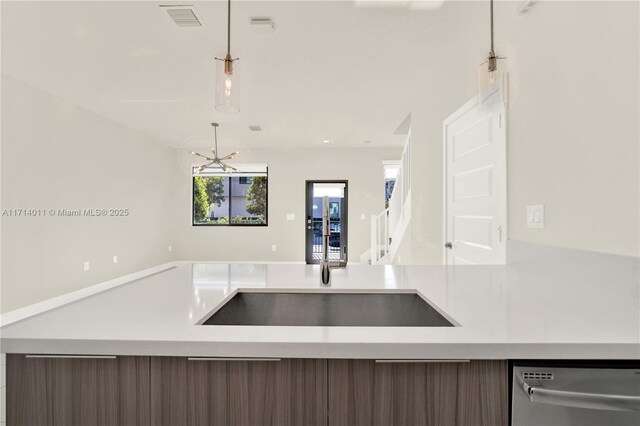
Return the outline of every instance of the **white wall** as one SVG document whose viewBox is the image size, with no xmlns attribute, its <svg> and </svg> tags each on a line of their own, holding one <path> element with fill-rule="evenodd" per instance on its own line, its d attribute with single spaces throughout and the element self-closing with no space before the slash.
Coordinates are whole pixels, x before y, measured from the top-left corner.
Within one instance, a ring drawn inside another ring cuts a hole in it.
<svg viewBox="0 0 640 426">
<path fill-rule="evenodd" d="M 540 2 L 526 15 L 517 15 L 517 2 L 496 2 L 496 52 L 509 58 L 504 62 L 510 74 L 508 117 L 509 237 L 515 240 L 635 256 L 640 255 L 640 177 L 639 173 L 640 71 L 639 3 L 635 2 L 558 2 Z M 417 63 L 418 74 L 429 76 L 421 101 L 415 101 L 412 109 L 413 213 L 411 241 L 403 247 L 403 262 L 410 257 L 412 263 L 442 263 L 442 121 L 477 92 L 477 66 L 486 56 L 488 48 L 488 4 L 484 2 L 447 2 L 428 22 L 434 34 L 450 35 L 425 41 L 424 50 L 430 53 L 429 60 Z M 526 205 L 545 204 L 545 229 L 527 229 L 525 220 Z"/>
<path fill-rule="evenodd" d="M 171 242 L 172 212 L 176 165 L 173 149 L 157 146 L 144 136 L 70 104 L 3 74 L 2 79 L 2 129 L 1 200 L 3 209 L 32 208 L 38 209 L 79 208 L 129 208 L 129 217 L 2 217 L 2 264 L 1 311 L 5 312 L 94 284 L 169 261 L 174 253 L 169 253 L 168 246 Z M 91 271 L 83 272 L 83 261 L 90 261 Z M 118 263 L 114 265 L 111 258 L 118 255 Z"/>
<path fill-rule="evenodd" d="M 349 244 L 348 253 L 350 262 L 358 262 L 361 254 L 370 247 L 370 214 L 379 214 L 384 208 L 384 178 L 382 160 L 399 159 L 402 148 L 363 148 L 359 149 L 327 147 L 321 147 L 316 149 L 264 149 L 242 152 L 235 161 L 251 163 L 267 163 L 269 172 L 268 195 L 268 227 L 191 227 L 191 165 L 200 163 L 186 150 L 181 150 L 178 154 L 181 166 L 179 183 L 180 191 L 175 203 L 180 207 L 176 222 L 176 243 L 181 260 L 239 260 L 294 261 L 305 262 L 305 180 L 349 180 L 349 216 L 348 220 Z M 295 213 L 295 221 L 286 220 L 286 213 Z M 277 250 L 272 252 L 272 245 L 276 245 Z M 361 214 L 365 214 L 365 220 L 361 220 Z"/>
<path fill-rule="evenodd" d="M 160 147 L 141 134 L 134 132 L 4 75 L 2 79 L 2 208 L 64 208 L 129 207 L 132 216 L 125 218 L 2 218 L 2 312 L 170 260 L 167 245 L 172 244 L 176 258 L 194 260 L 304 260 L 304 179 L 348 179 L 350 184 L 350 260 L 356 261 L 369 245 L 369 214 L 382 211 L 384 190 L 381 160 L 399 158 L 400 149 L 279 149 L 243 151 L 237 161 L 269 163 L 269 227 L 191 227 L 190 165 L 194 159 L 186 152 Z M 639 94 L 640 56 L 639 6 L 637 2 L 540 2 L 526 15 L 517 15 L 517 2 L 496 2 L 496 48 L 510 71 L 508 140 L 510 238 L 529 242 L 640 256 Z M 442 121 L 477 91 L 477 65 L 484 60 L 488 47 L 488 6 L 486 2 L 446 2 L 441 9 L 420 16 L 430 30 L 429 35 L 417 34 L 401 55 L 414 59 L 413 66 L 399 70 L 401 78 L 416 82 L 415 97 L 407 97 L 407 110 L 412 112 L 412 223 L 401 249 L 402 263 L 440 263 L 442 259 Z M 528 204 L 546 205 L 546 229 L 534 230 L 525 227 L 525 209 Z M 82 272 L 82 262 L 88 260 L 92 266 L 90 272 Z M 295 221 L 286 221 L 287 212 L 296 214 Z M 119 264 L 112 264 L 112 255 L 119 255 Z"/>
<path fill-rule="evenodd" d="M 513 55 L 508 129 L 509 147 L 509 177 L 510 239 L 635 256 L 640 256 L 640 5 L 636 2 L 609 2 L 562 2 L 558 4 L 540 4 L 527 19 L 511 20 L 509 30 L 502 33 L 506 55 Z M 525 213 L 527 204 L 545 204 L 545 230 L 526 229 Z"/>
</svg>

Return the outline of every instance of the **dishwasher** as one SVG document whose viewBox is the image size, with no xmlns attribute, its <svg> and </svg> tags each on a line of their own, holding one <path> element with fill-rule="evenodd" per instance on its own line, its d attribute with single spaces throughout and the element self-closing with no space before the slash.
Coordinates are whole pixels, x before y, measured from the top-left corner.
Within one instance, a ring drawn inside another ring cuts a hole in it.
<svg viewBox="0 0 640 426">
<path fill-rule="evenodd" d="M 512 426 L 640 426 L 640 363 L 574 363 L 522 363 L 514 362 L 512 370 L 512 392 L 511 408 Z"/>
</svg>

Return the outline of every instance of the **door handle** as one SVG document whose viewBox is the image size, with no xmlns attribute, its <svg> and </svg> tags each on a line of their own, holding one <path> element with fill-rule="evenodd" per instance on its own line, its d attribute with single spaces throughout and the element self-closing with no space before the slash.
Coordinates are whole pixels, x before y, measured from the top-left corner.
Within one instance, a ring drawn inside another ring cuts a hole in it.
<svg viewBox="0 0 640 426">
<path fill-rule="evenodd" d="M 540 386 L 532 386 L 527 383 L 521 378 L 519 378 L 520 386 L 522 390 L 532 403 L 538 403 L 590 409 L 622 411 L 640 411 L 640 397 L 636 396 L 607 394 L 569 391 L 548 389 Z"/>
<path fill-rule="evenodd" d="M 57 355 L 43 354 L 27 354 L 24 358 L 41 359 L 114 359 L 118 358 L 114 355 L 61 355 L 55 354 Z"/>
<path fill-rule="evenodd" d="M 227 361 L 231 362 L 236 361 L 269 362 L 278 362 L 282 360 L 279 358 L 253 358 L 247 357 L 249 358 L 219 357 L 187 357 L 188 361 Z"/>
<path fill-rule="evenodd" d="M 383 364 L 386 363 L 390 364 L 397 363 L 403 364 L 404 363 L 468 363 L 471 361 L 467 359 L 376 359 L 375 363 Z"/>
<path fill-rule="evenodd" d="M 446 242 L 444 245 L 444 247 L 448 249 L 452 249 L 453 248 L 453 244 L 450 242 Z"/>
</svg>

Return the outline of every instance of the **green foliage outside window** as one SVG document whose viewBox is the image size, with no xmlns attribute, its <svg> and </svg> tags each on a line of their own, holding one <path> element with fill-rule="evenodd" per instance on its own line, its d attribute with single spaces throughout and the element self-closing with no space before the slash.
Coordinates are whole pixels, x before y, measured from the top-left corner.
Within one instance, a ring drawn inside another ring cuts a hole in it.
<svg viewBox="0 0 640 426">
<path fill-rule="evenodd" d="M 247 212 L 261 218 L 266 218 L 267 200 L 267 177 L 261 176 L 253 177 L 251 184 L 248 189 L 246 197 L 247 202 L 246 207 Z"/>
<path fill-rule="evenodd" d="M 256 218 L 246 217 L 240 216 L 236 216 L 231 219 L 231 223 L 234 224 L 253 224 L 262 223 L 262 219 Z"/>
<path fill-rule="evenodd" d="M 229 223 L 229 218 L 225 216 L 226 217 L 221 217 L 213 219 L 210 220 L 209 223 L 219 225 L 228 225 Z"/>
<path fill-rule="evenodd" d="M 215 176 L 217 177 L 207 177 L 202 179 L 206 179 L 206 189 L 208 198 L 210 205 L 215 204 L 220 207 L 225 200 L 224 193 L 224 184 L 225 178 Z"/>
<path fill-rule="evenodd" d="M 197 176 L 193 180 L 194 189 L 193 187 L 194 194 L 193 196 L 194 206 L 194 215 L 196 221 L 205 221 L 210 205 L 207 192 L 206 178 Z"/>
<path fill-rule="evenodd" d="M 246 177 L 200 176 L 193 176 L 193 225 L 267 225 L 267 177 L 250 176 Z M 244 195 L 242 193 L 234 194 L 232 188 L 234 184 L 238 184 L 243 177 L 249 185 Z M 244 209 L 238 210 L 236 202 L 240 202 L 245 205 Z M 231 217 L 232 210 L 236 216 Z M 223 210 L 218 209 L 224 205 Z M 219 213 L 223 216 L 216 217 Z M 242 198 L 247 201 L 242 202 Z M 228 209 L 228 213 L 223 212 Z"/>
</svg>

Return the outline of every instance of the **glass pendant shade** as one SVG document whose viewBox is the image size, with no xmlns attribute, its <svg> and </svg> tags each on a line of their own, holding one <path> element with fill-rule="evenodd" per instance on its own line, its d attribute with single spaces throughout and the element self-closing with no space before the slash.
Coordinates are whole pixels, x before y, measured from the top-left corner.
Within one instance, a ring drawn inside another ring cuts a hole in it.
<svg viewBox="0 0 640 426">
<path fill-rule="evenodd" d="M 226 59 L 224 60 L 216 60 L 216 86 L 215 109 L 224 113 L 237 113 L 240 111 L 239 104 L 240 87 L 239 82 L 239 60 Z"/>
<path fill-rule="evenodd" d="M 480 105 L 484 104 L 489 98 L 499 90 L 502 85 L 503 73 L 499 66 L 499 61 L 496 61 L 496 65 L 494 70 L 490 71 L 487 63 L 480 64 L 478 72 L 478 100 Z"/>
</svg>

